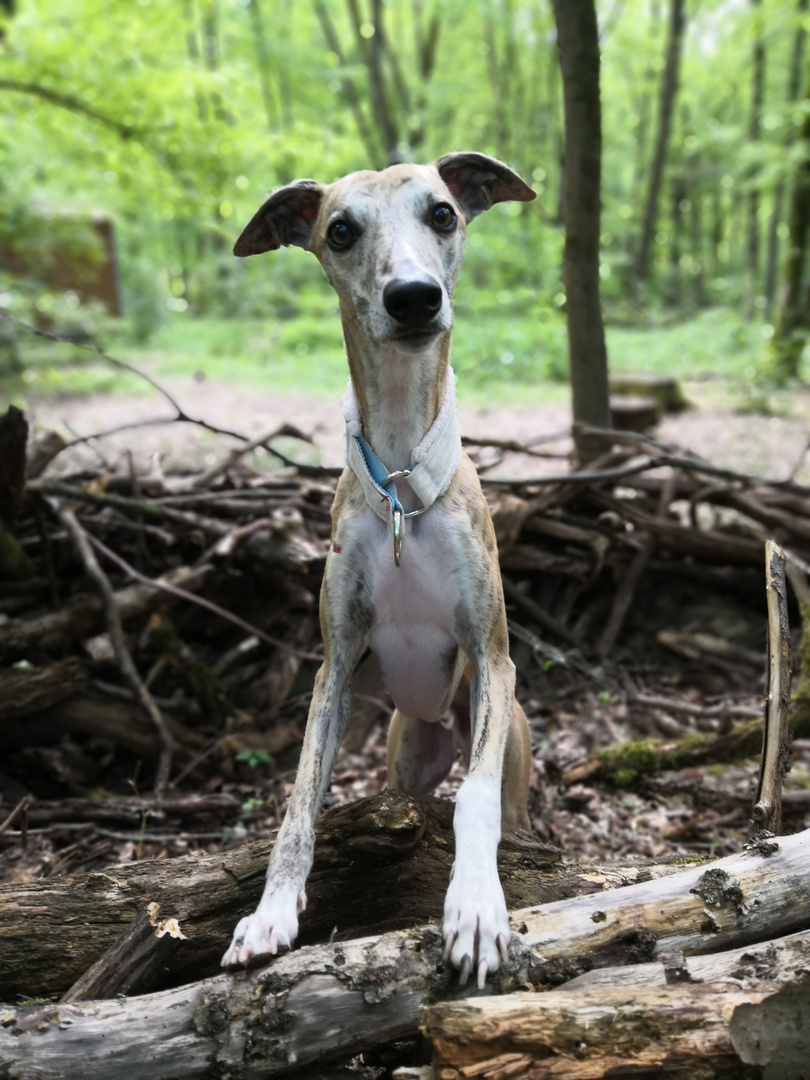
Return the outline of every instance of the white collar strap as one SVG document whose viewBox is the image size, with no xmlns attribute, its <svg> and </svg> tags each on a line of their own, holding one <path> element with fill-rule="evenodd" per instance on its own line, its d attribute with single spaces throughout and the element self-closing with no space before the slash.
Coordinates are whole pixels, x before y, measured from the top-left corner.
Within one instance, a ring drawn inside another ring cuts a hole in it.
<svg viewBox="0 0 810 1080">
<path fill-rule="evenodd" d="M 363 436 L 362 423 L 355 393 L 350 379 L 344 400 L 344 417 L 346 421 L 347 448 L 346 452 L 347 462 L 359 480 L 369 505 L 382 520 L 391 521 L 394 530 L 395 560 L 398 566 L 401 540 L 401 527 L 403 518 L 410 515 L 405 513 L 396 492 L 395 479 L 405 479 L 423 505 L 415 513 L 423 513 L 447 490 L 461 462 L 462 446 L 455 410 L 455 383 L 452 368 L 448 368 L 447 385 L 441 407 L 428 432 L 411 454 L 410 469 L 392 475 Z"/>
</svg>

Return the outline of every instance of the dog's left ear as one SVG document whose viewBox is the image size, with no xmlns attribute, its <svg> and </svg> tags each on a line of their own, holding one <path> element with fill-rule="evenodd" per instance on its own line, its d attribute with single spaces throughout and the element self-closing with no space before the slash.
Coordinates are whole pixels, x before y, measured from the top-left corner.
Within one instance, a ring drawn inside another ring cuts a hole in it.
<svg viewBox="0 0 810 1080">
<path fill-rule="evenodd" d="M 513 170 L 497 159 L 477 152 L 458 152 L 446 155 L 435 162 L 435 167 L 461 209 L 467 222 L 496 203 L 504 201 L 532 201 L 537 195 Z"/>
<path fill-rule="evenodd" d="M 236 242 L 232 253 L 238 257 L 246 257 L 277 249 L 281 246 L 299 246 L 307 249 L 320 208 L 324 185 L 314 180 L 302 179 L 280 188 L 269 197 L 247 225 Z"/>
</svg>

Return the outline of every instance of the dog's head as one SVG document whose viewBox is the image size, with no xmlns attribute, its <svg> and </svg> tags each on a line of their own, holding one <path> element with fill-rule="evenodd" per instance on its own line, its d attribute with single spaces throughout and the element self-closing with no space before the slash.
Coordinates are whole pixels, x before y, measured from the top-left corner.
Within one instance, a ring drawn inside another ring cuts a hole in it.
<svg viewBox="0 0 810 1080">
<path fill-rule="evenodd" d="M 291 244 L 314 252 L 341 300 L 341 311 L 375 340 L 409 351 L 417 351 L 451 327 L 453 292 L 462 261 L 466 224 L 481 212 L 502 201 L 531 201 L 536 195 L 510 168 L 492 157 L 472 152 L 450 153 L 431 165 L 396 165 L 379 172 L 359 171 L 328 185 L 312 180 L 298 180 L 274 192 L 249 222 L 233 248 L 238 257 L 264 253 Z"/>
</svg>

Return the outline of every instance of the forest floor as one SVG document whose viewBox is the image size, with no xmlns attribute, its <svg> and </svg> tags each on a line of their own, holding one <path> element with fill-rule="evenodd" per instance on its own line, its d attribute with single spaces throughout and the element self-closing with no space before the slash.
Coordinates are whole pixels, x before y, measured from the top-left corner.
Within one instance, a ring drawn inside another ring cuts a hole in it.
<svg viewBox="0 0 810 1080">
<path fill-rule="evenodd" d="M 810 483 L 810 458 L 805 454 L 810 426 L 810 386 L 800 388 L 771 415 L 737 411 L 723 381 L 701 380 L 682 384 L 692 408 L 665 417 L 654 434 L 660 442 L 687 449 L 718 466 L 769 478 L 792 476 L 801 483 Z M 30 398 L 28 418 L 42 428 L 56 427 L 69 438 L 148 420 L 151 426 L 127 430 L 60 458 L 60 463 L 99 465 L 101 453 L 108 464 L 128 450 L 133 453 L 137 468 L 146 468 L 157 450 L 165 469 L 195 469 L 213 463 L 223 446 L 239 444 L 190 424 L 154 425 L 153 420 L 172 411 L 153 394 L 123 395 L 102 393 L 70 397 Z M 305 463 L 344 464 L 344 436 L 340 402 L 334 395 L 312 396 L 252 389 L 244 384 L 208 378 L 198 373 L 194 378 L 164 378 L 160 382 L 189 415 L 252 438 L 290 422 L 313 436 L 314 447 L 289 444 L 290 455 Z M 559 386 L 553 386 L 544 401 L 543 390 L 516 384 L 512 404 L 490 404 L 459 392 L 459 411 L 462 433 L 477 439 L 511 439 L 520 443 L 546 446 L 553 456 L 541 471 L 565 472 L 570 451 L 570 403 Z M 519 477 L 536 473 L 538 464 L 520 454 L 506 454 L 494 469 L 486 471 L 490 478 Z"/>
<path fill-rule="evenodd" d="M 576 768 L 605 746 L 640 738 L 680 739 L 695 731 L 722 731 L 729 720 L 716 717 L 718 702 L 742 711 L 762 708 L 765 660 L 764 573 L 761 606 L 733 590 L 711 595 L 654 579 L 609 662 L 552 648 L 542 665 L 521 636 L 518 616 L 512 645 L 519 672 L 518 693 L 529 715 L 535 752 L 530 815 L 536 831 L 578 861 L 723 855 L 738 850 L 746 834 L 759 763 L 717 764 L 652 775 L 624 788 L 572 777 Z M 655 433 L 657 441 L 687 449 L 717 465 L 752 474 L 810 484 L 806 451 L 810 418 L 810 389 L 797 392 L 788 415 L 737 415 L 708 382 L 684 387 L 694 407 L 664 420 Z M 264 801 L 264 809 L 221 840 L 184 835 L 169 843 L 146 844 L 125 835 L 60 859 L 57 836 L 34 831 L 26 853 L 6 843 L 0 856 L 0 882 L 200 849 L 214 850 L 233 837 L 262 835 L 277 825 L 292 784 L 300 730 L 280 756 L 275 776 L 262 766 L 229 768 L 225 778 L 210 776 L 205 790 L 228 790 L 252 806 Z M 313 435 L 315 446 L 291 439 L 284 452 L 299 461 L 342 464 L 343 438 L 339 405 L 334 399 L 253 393 L 221 381 L 187 379 L 163 383 L 188 413 L 252 438 L 288 422 Z M 544 448 L 549 458 L 506 454 L 486 475 L 493 477 L 530 477 L 567 472 L 569 408 L 564 400 L 545 405 L 533 392 L 510 408 L 460 401 L 462 431 L 478 439 L 510 439 Z M 120 456 L 129 451 L 139 472 L 155 468 L 157 450 L 165 472 L 201 469 L 221 459 L 234 442 L 187 423 L 130 429 L 59 455 L 59 467 L 128 467 Z M 32 402 L 28 416 L 37 426 L 82 436 L 166 414 L 166 406 L 152 397 L 99 396 L 81 399 L 43 399 Z M 341 752 L 328 804 L 375 793 L 385 784 L 385 719 L 389 709 L 382 690 L 365 690 L 378 703 L 377 714 Z M 810 810 L 803 793 L 810 784 L 810 741 L 798 743 L 787 790 L 797 795 L 786 807 L 786 832 L 810 825 Z M 731 643 L 732 655 L 695 656 L 660 645 L 661 630 L 712 634 Z M 58 766 L 41 750 L 43 797 L 82 786 L 63 782 L 75 749 L 65 737 Z M 460 761 L 438 793 L 451 796 L 463 775 Z M 259 453 L 252 464 L 266 470 L 269 459 Z M 33 757 L 21 773 L 37 775 Z M 595 597 L 595 607 L 605 614 L 605 597 Z"/>
</svg>

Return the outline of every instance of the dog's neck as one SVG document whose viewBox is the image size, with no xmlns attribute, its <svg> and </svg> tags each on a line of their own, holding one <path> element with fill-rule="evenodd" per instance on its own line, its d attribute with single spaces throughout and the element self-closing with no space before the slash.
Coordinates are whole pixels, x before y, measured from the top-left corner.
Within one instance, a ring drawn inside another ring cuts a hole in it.
<svg viewBox="0 0 810 1080">
<path fill-rule="evenodd" d="M 447 386 L 450 340 L 450 332 L 443 334 L 421 352 L 405 352 L 392 345 L 380 347 L 359 330 L 356 321 L 343 320 L 344 332 L 350 373 L 365 437 L 390 470 L 408 469 L 412 452 L 421 442 L 433 423 L 443 402 Z"/>
</svg>

